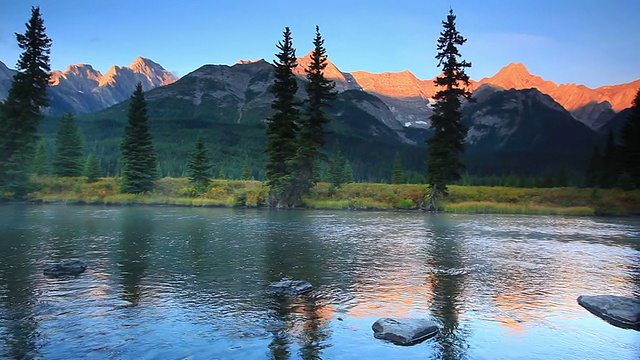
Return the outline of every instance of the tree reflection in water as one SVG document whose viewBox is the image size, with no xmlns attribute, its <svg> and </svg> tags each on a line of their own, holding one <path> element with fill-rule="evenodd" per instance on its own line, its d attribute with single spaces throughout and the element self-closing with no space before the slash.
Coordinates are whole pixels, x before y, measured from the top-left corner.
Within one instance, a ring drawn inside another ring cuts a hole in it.
<svg viewBox="0 0 640 360">
<path fill-rule="evenodd" d="M 34 246 L 32 242 L 33 237 L 28 235 L 26 230 L 20 230 L 26 228 L 24 217 L 20 215 L 22 209 L 3 219 L 0 228 L 0 267 L 0 337 L 0 357 L 4 358 L 23 359 L 37 357 L 38 324 L 36 320 L 35 303 L 35 286 L 32 275 L 35 271 L 30 259 L 34 250 Z"/>
<path fill-rule="evenodd" d="M 137 305 L 140 300 L 142 294 L 141 287 L 142 280 L 149 265 L 149 255 L 153 233 L 153 221 L 145 216 L 129 216 L 129 211 L 141 211 L 133 208 L 122 212 L 122 232 L 120 237 L 119 248 L 118 265 L 120 272 L 120 278 L 123 289 L 123 299 Z"/>
<path fill-rule="evenodd" d="M 427 249 L 428 264 L 433 270 L 429 276 L 428 280 L 431 285 L 433 296 L 431 308 L 431 314 L 442 322 L 443 327 L 435 339 L 438 345 L 435 358 L 448 360 L 468 358 L 466 339 L 469 335 L 467 330 L 460 327 L 459 318 L 463 299 L 462 295 L 465 280 L 462 245 L 456 234 L 455 229 L 448 222 L 449 218 L 438 214 L 428 216 L 427 223 L 432 238 Z"/>
<path fill-rule="evenodd" d="M 322 350 L 329 346 L 328 319 L 322 314 L 327 303 L 312 292 L 298 296 L 290 296 L 278 294 L 268 294 L 269 309 L 273 317 L 273 323 L 269 325 L 273 338 L 269 346 L 271 359 L 288 359 L 292 357 L 292 348 L 295 344 L 300 346 L 299 351 L 295 358 L 301 358 L 306 360 L 322 358 Z M 288 211 L 275 211 L 268 223 L 276 228 L 266 230 L 265 270 L 267 283 L 277 281 L 284 277 L 288 277 L 310 281 L 317 287 L 316 281 L 325 269 L 323 260 L 316 249 L 318 242 L 308 224 L 304 223 L 291 224 L 288 220 L 290 215 Z"/>
</svg>

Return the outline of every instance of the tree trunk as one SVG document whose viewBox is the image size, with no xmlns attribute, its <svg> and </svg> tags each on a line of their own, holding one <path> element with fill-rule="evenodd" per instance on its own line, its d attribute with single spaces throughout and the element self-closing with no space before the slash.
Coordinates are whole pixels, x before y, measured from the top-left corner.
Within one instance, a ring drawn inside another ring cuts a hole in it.
<svg viewBox="0 0 640 360">
<path fill-rule="evenodd" d="M 436 201 L 439 192 L 437 186 L 438 185 L 434 185 L 431 190 L 429 197 L 426 199 L 426 203 L 422 202 L 420 205 L 421 210 L 426 211 L 433 212 L 437 211 Z"/>
</svg>

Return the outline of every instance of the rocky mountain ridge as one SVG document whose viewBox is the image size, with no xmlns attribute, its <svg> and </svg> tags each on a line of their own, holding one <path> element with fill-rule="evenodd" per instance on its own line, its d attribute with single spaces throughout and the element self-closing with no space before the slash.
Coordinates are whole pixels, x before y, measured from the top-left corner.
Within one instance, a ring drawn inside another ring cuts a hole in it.
<svg viewBox="0 0 640 360">
<path fill-rule="evenodd" d="M 147 91 L 159 86 L 167 85 L 176 81 L 178 77 L 166 70 L 162 66 L 147 58 L 138 57 L 128 66 L 112 66 L 104 75 L 89 64 L 78 64 L 68 66 L 65 71 L 55 70 L 51 72 L 51 84 L 50 88 L 51 106 L 46 112 L 52 115 L 58 115 L 69 112 L 76 114 L 90 113 L 109 107 L 129 98 L 139 81 L 142 85 L 143 89 Z M 0 99 L 4 99 L 10 86 L 10 82 L 15 70 L 8 69 L 4 64 L 0 62 Z"/>
<path fill-rule="evenodd" d="M 127 67 L 113 66 L 104 75 L 87 64 L 70 65 L 65 71 L 53 70 L 51 91 L 52 103 L 49 113 L 53 115 L 69 112 L 78 114 L 94 112 L 128 99 L 137 82 L 141 82 L 145 91 L 176 82 L 178 78 L 150 59 L 140 57 Z M 593 89 L 579 84 L 557 84 L 530 73 L 523 64 L 510 63 L 493 76 L 484 78 L 479 81 L 471 80 L 471 90 L 478 90 L 483 86 L 490 85 L 495 89 L 524 89 L 535 88 L 550 96 L 571 113 L 573 117 L 596 131 L 601 130 L 616 113 L 630 106 L 640 85 L 640 80 L 624 84 L 604 86 Z M 324 75 L 336 82 L 336 90 L 340 92 L 352 90 L 364 91 L 377 97 L 385 103 L 397 123 L 402 127 L 427 128 L 431 110 L 430 105 L 436 90 L 434 79 L 421 80 L 408 71 L 399 72 L 371 73 L 365 71 L 343 72 L 329 60 Z M 5 97 L 10 85 L 10 79 L 15 71 L 8 68 L 0 61 L 0 99 Z M 294 72 L 303 79 L 305 75 L 304 70 L 310 61 L 310 53 L 298 59 L 299 65 Z M 236 65 L 247 65 L 261 62 L 268 65 L 263 59 L 252 61 L 239 61 Z"/>
</svg>

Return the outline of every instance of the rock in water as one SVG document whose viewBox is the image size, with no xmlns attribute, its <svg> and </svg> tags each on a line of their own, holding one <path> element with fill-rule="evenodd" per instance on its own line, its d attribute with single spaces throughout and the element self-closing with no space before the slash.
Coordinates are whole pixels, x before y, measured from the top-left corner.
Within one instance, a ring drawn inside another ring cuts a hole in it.
<svg viewBox="0 0 640 360">
<path fill-rule="evenodd" d="M 372 326 L 374 333 L 374 337 L 378 339 L 388 340 L 397 345 L 411 345 L 416 344 L 436 334 L 439 330 L 438 325 L 433 321 L 426 319 L 408 319 L 382 318 L 376 321 Z"/>
<path fill-rule="evenodd" d="M 578 303 L 593 314 L 602 318 L 614 325 L 620 327 L 640 329 L 640 299 L 631 298 L 611 295 L 604 295 L 588 296 L 582 295 L 577 298 Z"/>
<path fill-rule="evenodd" d="M 267 290 L 272 293 L 283 294 L 295 295 L 299 295 L 313 290 L 313 286 L 308 282 L 304 280 L 295 280 L 286 278 L 279 281 L 271 283 L 268 287 Z"/>
<path fill-rule="evenodd" d="M 87 268 L 85 263 L 77 259 L 70 259 L 51 265 L 47 266 L 44 270 L 44 275 L 54 277 L 69 275 L 78 275 L 84 272 Z"/>
</svg>

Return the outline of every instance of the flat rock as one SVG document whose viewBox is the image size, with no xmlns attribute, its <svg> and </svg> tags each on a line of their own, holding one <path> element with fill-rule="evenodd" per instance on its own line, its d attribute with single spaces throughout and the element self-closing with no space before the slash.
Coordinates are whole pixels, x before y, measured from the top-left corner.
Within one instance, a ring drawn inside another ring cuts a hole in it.
<svg viewBox="0 0 640 360">
<path fill-rule="evenodd" d="M 439 331 L 439 326 L 433 321 L 426 319 L 408 319 L 386 318 L 380 318 L 372 326 L 375 338 L 380 339 L 387 340 L 397 345 L 411 345 L 416 344 L 433 336 Z"/>
<path fill-rule="evenodd" d="M 600 295 L 590 296 L 582 295 L 577 298 L 577 302 L 586 309 L 595 315 L 598 316 L 612 324 L 620 327 L 640 329 L 640 299 L 611 295 Z"/>
<path fill-rule="evenodd" d="M 286 278 L 279 281 L 271 283 L 267 288 L 269 292 L 278 294 L 299 295 L 313 290 L 313 285 L 305 280 L 296 280 Z"/>
<path fill-rule="evenodd" d="M 45 267 L 44 271 L 44 275 L 52 277 L 64 276 L 69 275 L 78 275 L 84 272 L 87 268 L 85 263 L 80 260 L 76 259 L 68 259 Z"/>
</svg>

